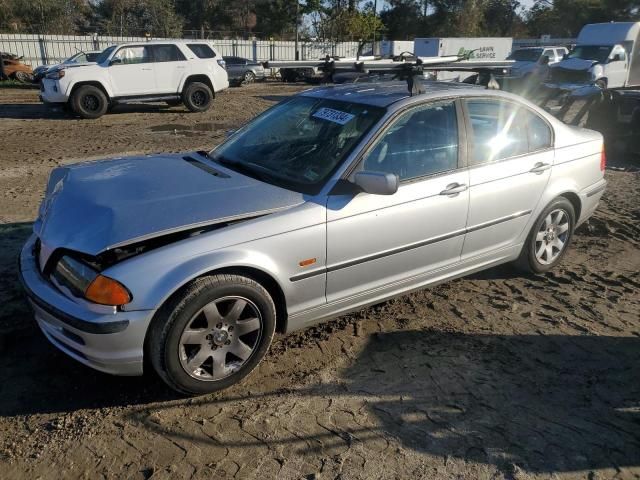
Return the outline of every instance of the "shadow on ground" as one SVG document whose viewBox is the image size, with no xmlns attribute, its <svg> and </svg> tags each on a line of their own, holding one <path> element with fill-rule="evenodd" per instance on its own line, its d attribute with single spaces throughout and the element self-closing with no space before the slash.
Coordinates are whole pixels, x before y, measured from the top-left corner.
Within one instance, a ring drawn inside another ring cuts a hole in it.
<svg viewBox="0 0 640 480">
<path fill-rule="evenodd" d="M 343 373 L 340 384 L 323 384 L 289 393 L 296 398 L 346 400 L 333 412 L 324 412 L 328 416 L 366 411 L 378 427 L 364 426 L 350 429 L 338 424 L 330 433 L 325 429 L 307 436 L 300 433 L 282 438 L 280 432 L 264 431 L 261 438 L 244 442 L 223 442 L 226 448 L 245 448 L 266 445 L 298 449 L 301 454 L 317 448 L 330 449 L 333 444 L 347 445 L 379 442 L 382 436 L 394 436 L 404 447 L 445 458 L 449 456 L 504 469 L 513 464 L 534 472 L 565 472 L 602 468 L 640 466 L 640 339 L 623 337 L 470 335 L 421 330 L 375 334 L 357 360 Z M 216 400 L 202 398 L 189 402 L 189 409 L 227 406 L 230 412 L 253 403 L 262 409 L 270 397 L 283 405 L 282 392 L 233 397 L 224 393 Z M 129 419 L 158 434 L 201 443 L 220 444 L 212 438 L 158 425 L 146 411 L 130 413 Z"/>
<path fill-rule="evenodd" d="M 206 444 L 220 443 L 178 421 L 161 425 L 152 420 L 151 413 L 178 406 L 187 408 L 197 416 L 213 409 L 229 414 L 254 403 L 257 411 L 268 417 L 272 405 L 307 398 L 309 406 L 328 398 L 367 418 L 366 426 L 351 424 L 336 426 L 336 431 L 321 430 L 293 435 L 288 430 L 265 426 L 265 438 L 245 440 L 247 435 L 232 435 L 225 448 L 252 448 L 263 445 L 283 446 L 304 452 L 337 444 L 348 445 L 361 441 L 363 446 L 389 436 L 414 451 L 502 467 L 514 463 L 530 471 L 557 472 L 640 465 L 640 337 L 537 335 L 479 335 L 426 330 L 399 331 L 373 334 L 347 369 L 336 374 L 338 381 L 285 392 L 270 390 L 269 382 L 253 382 L 251 395 L 242 386 L 211 396 L 183 401 L 167 390 L 154 376 L 127 378 L 109 376 L 84 367 L 53 348 L 39 332 L 20 293 L 13 260 L 30 231 L 30 223 L 0 225 L 0 263 L 4 304 L 14 305 L 2 311 L 2 326 L 9 320 L 17 325 L 13 330 L 5 328 L 0 340 L 0 417 L 119 406 L 129 407 L 124 415 L 133 423 L 154 434 Z M 276 361 L 288 361 L 282 355 Z M 153 403 L 171 400 L 168 404 Z"/>
<path fill-rule="evenodd" d="M 65 110 L 60 106 L 49 106 L 42 104 L 29 103 L 19 104 L 9 103 L 11 104 L 0 104 L 0 119 L 34 119 L 57 120 L 77 120 L 80 118 L 73 113 Z M 163 103 L 159 104 L 134 104 L 128 104 L 116 105 L 110 109 L 107 115 L 133 113 L 175 113 L 180 111 L 187 112 L 185 106 L 178 106 L 171 108 L 167 105 Z"/>
</svg>

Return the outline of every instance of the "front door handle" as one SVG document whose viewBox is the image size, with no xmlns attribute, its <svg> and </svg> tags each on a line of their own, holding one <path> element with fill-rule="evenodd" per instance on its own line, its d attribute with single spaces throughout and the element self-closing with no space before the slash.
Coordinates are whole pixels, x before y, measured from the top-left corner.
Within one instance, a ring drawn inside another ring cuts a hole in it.
<svg viewBox="0 0 640 480">
<path fill-rule="evenodd" d="M 551 168 L 551 164 L 549 164 L 541 162 L 537 162 L 531 170 L 530 168 L 530 172 L 538 174 L 543 172 Z"/>
<path fill-rule="evenodd" d="M 152 71 L 152 68 L 142 68 L 143 71 Z"/>
<path fill-rule="evenodd" d="M 453 196 L 464 191 L 468 189 L 467 185 L 463 184 L 456 183 L 452 183 L 452 184 L 447 185 L 446 189 L 440 192 L 440 196 L 441 195 Z"/>
</svg>

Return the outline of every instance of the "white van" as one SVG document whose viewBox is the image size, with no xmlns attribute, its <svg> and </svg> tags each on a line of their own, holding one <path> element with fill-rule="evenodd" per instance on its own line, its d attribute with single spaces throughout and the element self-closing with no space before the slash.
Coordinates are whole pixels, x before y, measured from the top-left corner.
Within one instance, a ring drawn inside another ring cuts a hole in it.
<svg viewBox="0 0 640 480">
<path fill-rule="evenodd" d="M 637 44 L 640 37 L 640 22 L 610 22 L 612 23 L 589 24 L 583 27 L 577 39 L 576 46 L 562 61 L 552 66 L 551 71 L 552 82 L 556 84 L 595 84 L 602 88 L 610 88 L 640 85 L 640 49 Z"/>
</svg>

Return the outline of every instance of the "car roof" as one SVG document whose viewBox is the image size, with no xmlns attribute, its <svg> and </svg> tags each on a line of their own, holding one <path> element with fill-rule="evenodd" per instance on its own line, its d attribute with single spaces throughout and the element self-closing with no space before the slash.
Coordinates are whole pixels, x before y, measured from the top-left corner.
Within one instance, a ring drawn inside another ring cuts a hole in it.
<svg viewBox="0 0 640 480">
<path fill-rule="evenodd" d="M 333 100 L 346 101 L 382 107 L 387 107 L 394 103 L 410 97 L 407 82 L 403 81 L 356 83 L 316 88 L 304 91 L 300 95 Z M 423 81 L 425 94 L 436 94 L 433 96 L 448 96 L 452 93 L 458 95 L 468 92 L 477 93 L 478 87 L 463 83 Z M 482 92 L 493 92 L 483 88 Z"/>
</svg>

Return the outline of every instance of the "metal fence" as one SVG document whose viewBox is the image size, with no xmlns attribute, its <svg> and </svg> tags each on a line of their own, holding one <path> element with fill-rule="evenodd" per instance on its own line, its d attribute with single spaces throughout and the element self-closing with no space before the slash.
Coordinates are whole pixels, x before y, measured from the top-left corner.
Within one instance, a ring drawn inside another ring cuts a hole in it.
<svg viewBox="0 0 640 480">
<path fill-rule="evenodd" d="M 11 34 L 0 34 L 0 51 L 14 54 L 24 57 L 24 62 L 32 66 L 53 64 L 58 63 L 80 51 L 102 50 L 110 45 L 127 42 L 141 42 L 161 39 L 152 37 L 136 37 L 93 35 L 77 36 L 63 35 Z M 295 60 L 295 41 L 228 40 L 209 39 L 223 56 L 239 56 L 257 61 L 276 60 Z M 306 60 L 318 59 L 328 55 L 346 57 L 353 57 L 357 56 L 358 42 L 299 42 L 299 59 Z M 513 39 L 513 47 L 545 45 L 568 45 L 575 44 L 575 38 L 545 38 L 543 39 Z"/>
<path fill-rule="evenodd" d="M 0 34 L 0 51 L 14 54 L 24 57 L 23 61 L 33 67 L 43 64 L 47 65 L 59 63 L 65 59 L 80 51 L 102 50 L 110 45 L 127 42 L 140 42 L 163 39 L 151 37 L 125 37 L 96 35 L 88 36 L 18 34 Z M 251 59 L 255 61 L 278 60 L 295 60 L 295 41 L 223 40 L 209 40 L 223 56 L 238 56 Z M 337 55 L 343 57 L 353 57 L 357 56 L 358 42 L 300 42 L 298 47 L 300 60 L 323 58 L 326 55 Z"/>
</svg>

